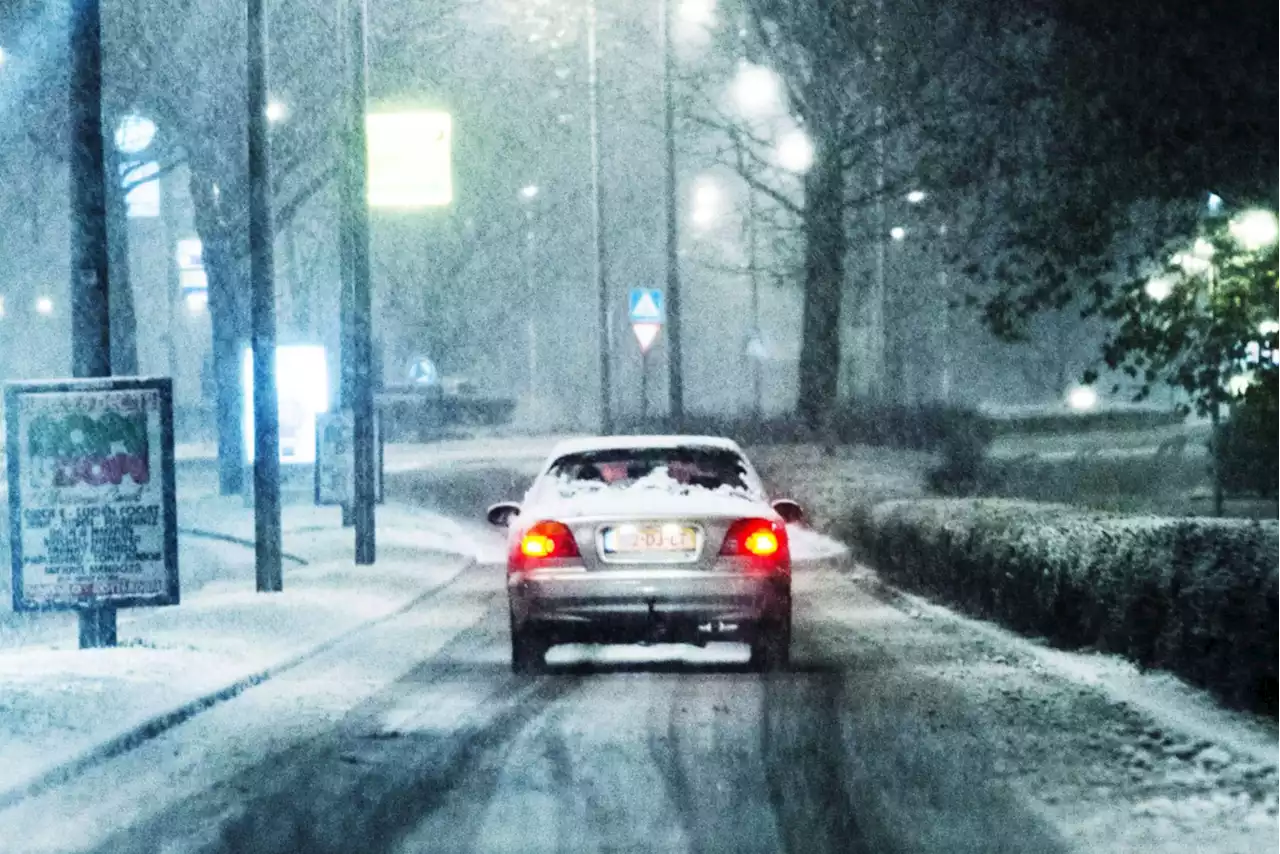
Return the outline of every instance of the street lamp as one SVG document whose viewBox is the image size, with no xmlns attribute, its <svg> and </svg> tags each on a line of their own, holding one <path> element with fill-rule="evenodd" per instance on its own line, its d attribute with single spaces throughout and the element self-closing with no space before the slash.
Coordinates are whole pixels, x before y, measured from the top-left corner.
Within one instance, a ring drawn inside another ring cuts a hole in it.
<svg viewBox="0 0 1280 854">
<path fill-rule="evenodd" d="M 1067 397 L 1068 406 L 1072 409 L 1078 411 L 1088 411 L 1094 409 L 1098 403 L 1098 397 L 1096 392 L 1091 386 L 1077 386 L 1070 391 Z"/>
<path fill-rule="evenodd" d="M 680 17 L 686 23 L 708 28 L 714 23 L 714 16 L 716 5 L 716 0 L 683 0 L 680 7 Z"/>
<path fill-rule="evenodd" d="M 900 226 L 896 226 L 890 229 L 889 234 L 892 239 L 900 242 L 904 240 L 907 233 L 905 228 Z"/>
<path fill-rule="evenodd" d="M 722 208 L 722 193 L 718 185 L 710 177 L 704 176 L 698 179 L 694 191 L 691 218 L 692 223 L 699 229 L 709 228 L 716 220 Z"/>
<path fill-rule="evenodd" d="M 918 204 L 922 202 L 927 198 L 927 194 L 921 190 L 914 190 L 907 193 L 906 198 L 907 202 L 911 204 Z"/>
<path fill-rule="evenodd" d="M 157 126 L 152 120 L 137 114 L 130 114 L 122 118 L 115 132 L 114 139 L 117 150 L 122 153 L 131 155 L 138 154 L 149 148 L 157 132 Z"/>
<path fill-rule="evenodd" d="M 36 312 L 42 315 L 47 316 L 51 315 L 54 310 L 54 305 L 52 299 L 46 296 L 42 296 L 37 298 L 35 305 Z"/>
<path fill-rule="evenodd" d="M 805 173 L 812 167 L 815 156 L 814 146 L 808 135 L 802 129 L 796 128 L 784 134 L 777 143 L 776 158 L 778 165 L 790 172 L 801 174 Z"/>
<path fill-rule="evenodd" d="M 283 102 L 276 99 L 273 99 L 268 102 L 265 112 L 268 122 L 273 123 L 278 123 L 283 121 L 287 118 L 288 112 L 287 106 Z"/>
<path fill-rule="evenodd" d="M 1172 294 L 1173 288 L 1173 281 L 1168 277 L 1164 276 L 1161 276 L 1150 279 L 1146 284 L 1144 290 L 1149 297 L 1157 302 L 1161 302 L 1166 299 Z"/>
<path fill-rule="evenodd" d="M 520 189 L 520 195 L 524 200 L 529 201 L 533 200 L 539 194 L 539 187 L 535 185 L 527 185 Z"/>
<path fill-rule="evenodd" d="M 734 102 L 743 115 L 752 118 L 757 118 L 775 114 L 781 111 L 783 99 L 782 83 L 777 73 L 766 67 L 742 61 L 731 86 L 731 91 Z"/>
<path fill-rule="evenodd" d="M 1259 209 L 1244 212 L 1228 224 L 1229 233 L 1246 251 L 1255 252 L 1276 242 L 1278 233 L 1277 217 L 1269 211 Z"/>
</svg>

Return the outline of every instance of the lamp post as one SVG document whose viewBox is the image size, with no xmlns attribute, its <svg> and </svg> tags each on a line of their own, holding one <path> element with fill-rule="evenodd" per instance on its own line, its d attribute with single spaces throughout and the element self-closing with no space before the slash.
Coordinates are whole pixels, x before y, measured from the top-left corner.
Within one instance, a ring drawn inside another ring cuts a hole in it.
<svg viewBox="0 0 1280 854">
<path fill-rule="evenodd" d="M 598 26 L 596 0 L 588 0 L 587 58 L 588 62 L 590 167 L 592 191 L 592 222 L 594 250 L 593 264 L 597 295 L 598 351 L 600 386 L 600 432 L 607 435 L 613 432 L 613 418 L 611 394 L 612 315 L 606 273 L 606 254 L 603 239 L 603 193 L 601 177 L 601 139 L 599 119 Z"/>
<path fill-rule="evenodd" d="M 677 425 L 684 415 L 682 349 L 681 303 L 678 246 L 678 227 L 674 97 L 674 63 L 672 29 L 671 0 L 660 0 L 660 28 L 662 36 L 663 71 L 663 121 L 665 145 L 665 175 L 664 188 L 666 219 L 666 295 L 668 331 L 668 368 L 669 418 Z"/>
<path fill-rule="evenodd" d="M 256 589 L 260 592 L 282 591 L 282 539 L 280 497 L 279 410 L 276 374 L 276 323 L 267 100 L 268 67 L 267 52 L 267 18 L 263 0 L 248 0 L 248 165 L 250 188 L 249 223 L 252 346 L 254 451 L 253 458 L 253 496 L 255 523 Z"/>
</svg>

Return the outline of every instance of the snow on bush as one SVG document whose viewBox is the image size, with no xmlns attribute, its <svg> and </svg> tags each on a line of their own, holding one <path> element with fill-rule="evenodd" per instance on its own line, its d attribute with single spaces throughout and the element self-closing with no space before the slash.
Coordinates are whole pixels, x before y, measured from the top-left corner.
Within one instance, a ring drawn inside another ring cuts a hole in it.
<svg viewBox="0 0 1280 854">
<path fill-rule="evenodd" d="M 1015 629 L 1071 647 L 1089 647 L 1125 655 L 1142 666 L 1166 668 L 1240 706 L 1277 714 L 1277 557 L 1280 546 L 1277 523 L 1200 518 L 1131 517 L 1084 511 L 1066 506 L 997 500 L 952 499 L 896 501 L 854 511 L 847 534 L 873 565 L 894 582 L 943 598 L 981 616 L 997 619 Z"/>
</svg>

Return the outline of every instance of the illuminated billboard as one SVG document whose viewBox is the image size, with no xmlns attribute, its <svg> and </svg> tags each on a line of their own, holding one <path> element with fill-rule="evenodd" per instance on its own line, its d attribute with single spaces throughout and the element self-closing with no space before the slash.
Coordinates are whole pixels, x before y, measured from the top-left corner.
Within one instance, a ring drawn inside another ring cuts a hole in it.
<svg viewBox="0 0 1280 854">
<path fill-rule="evenodd" d="M 438 111 L 402 111 L 367 115 L 368 200 L 371 207 L 409 210 L 450 205 L 453 199 L 451 154 L 452 134 L 452 119 L 449 113 Z"/>
<path fill-rule="evenodd" d="M 276 360 L 276 378 L 279 420 L 279 458 L 281 463 L 315 464 L 317 415 L 329 409 L 329 386 L 326 350 L 321 345 L 287 345 L 277 347 Z M 244 349 L 242 361 L 242 378 L 244 393 L 243 431 L 246 464 L 251 464 L 254 458 L 252 350 Z"/>
</svg>

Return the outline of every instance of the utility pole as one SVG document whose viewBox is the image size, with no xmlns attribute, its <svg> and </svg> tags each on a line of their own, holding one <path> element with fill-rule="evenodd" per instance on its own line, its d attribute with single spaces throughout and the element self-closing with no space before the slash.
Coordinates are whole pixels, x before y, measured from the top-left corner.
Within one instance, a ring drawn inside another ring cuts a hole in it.
<svg viewBox="0 0 1280 854">
<path fill-rule="evenodd" d="M 268 118 L 266 114 L 268 69 L 267 56 L 267 21 L 263 0 L 248 0 L 248 44 L 247 57 L 249 208 L 249 228 L 253 386 L 254 463 L 253 472 L 254 496 L 256 590 L 261 593 L 282 591 L 280 480 L 278 398 L 275 372 L 276 330 Z"/>
<path fill-rule="evenodd" d="M 346 188 L 343 224 L 349 243 L 351 280 L 349 302 L 350 347 L 341 356 L 350 360 L 350 397 L 343 403 L 352 409 L 354 425 L 354 496 L 355 564 L 370 565 L 376 561 L 374 412 L 372 388 L 372 319 L 371 315 L 366 120 L 367 92 L 367 0 L 348 0 L 348 33 L 347 67 L 350 88 L 344 163 L 344 176 Z"/>
<path fill-rule="evenodd" d="M 660 26 L 662 39 L 663 67 L 664 132 L 666 152 L 665 176 L 666 230 L 666 298 L 669 341 L 668 364 L 669 418 L 677 426 L 684 417 L 681 327 L 680 286 L 678 244 L 677 190 L 674 101 L 674 69 L 671 0 L 660 0 Z"/>
<path fill-rule="evenodd" d="M 611 369 L 612 337 L 610 299 L 606 273 L 606 255 L 603 237 L 603 193 L 601 177 L 601 134 L 599 120 L 598 40 L 597 0 L 588 0 L 588 36 L 587 41 L 588 63 L 590 159 L 592 191 L 592 217 L 594 249 L 594 275 L 597 289 L 598 316 L 601 434 L 608 435 L 614 431 L 611 392 Z"/>
<path fill-rule="evenodd" d="M 875 245 L 875 267 L 870 324 L 872 375 L 872 398 L 884 403 L 888 396 L 886 370 L 886 331 L 885 314 L 886 292 L 885 286 L 887 221 L 884 199 L 885 177 L 885 119 L 883 103 L 881 30 L 883 9 L 882 0 L 877 0 L 875 10 L 875 40 L 873 52 L 877 98 L 874 115 L 876 158 L 876 197 L 874 218 L 876 234 Z"/>
<path fill-rule="evenodd" d="M 750 297 L 751 332 L 748 347 L 748 356 L 752 364 L 752 416 L 758 421 L 762 418 L 763 404 L 762 397 L 763 375 L 763 344 L 760 323 L 760 303 L 756 231 L 756 190 L 749 182 L 746 187 L 747 199 L 747 209 L 745 219 L 745 239 L 747 246 L 747 269 Z M 751 60 L 749 11 L 744 7 L 740 24 L 740 62 L 747 63 Z M 741 137 L 735 133 L 735 143 L 738 171 L 744 175 L 749 170 Z"/>
<path fill-rule="evenodd" d="M 101 100 L 101 21 L 99 0 L 73 0 L 71 7 L 70 38 L 71 72 L 69 98 L 69 115 L 72 137 L 70 170 L 72 346 L 74 376 L 83 378 L 111 376 L 108 259 L 105 176 Z M 106 605 L 82 609 L 78 612 L 79 644 L 81 649 L 116 646 L 117 636 L 116 608 Z"/>
</svg>

